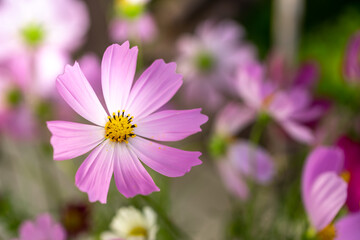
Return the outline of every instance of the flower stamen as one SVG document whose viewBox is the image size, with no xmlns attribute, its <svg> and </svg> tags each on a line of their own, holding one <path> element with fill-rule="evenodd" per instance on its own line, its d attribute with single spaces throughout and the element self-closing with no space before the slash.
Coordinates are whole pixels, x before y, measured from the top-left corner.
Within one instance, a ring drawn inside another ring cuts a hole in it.
<svg viewBox="0 0 360 240">
<path fill-rule="evenodd" d="M 123 142 L 128 143 L 128 138 L 133 138 L 137 135 L 134 134 L 134 128 L 138 127 L 136 126 L 138 125 L 130 123 L 133 121 L 133 117 L 129 115 L 125 115 L 125 111 L 124 109 L 120 115 L 120 111 L 117 112 L 117 114 L 113 113 L 112 116 L 108 116 L 108 121 L 105 126 L 105 138 L 110 139 L 110 141 L 117 142 Z"/>
<path fill-rule="evenodd" d="M 317 234 L 319 239 L 322 240 L 334 240 L 336 236 L 336 229 L 334 225 L 332 224 L 330 224 L 327 226 Z"/>
</svg>

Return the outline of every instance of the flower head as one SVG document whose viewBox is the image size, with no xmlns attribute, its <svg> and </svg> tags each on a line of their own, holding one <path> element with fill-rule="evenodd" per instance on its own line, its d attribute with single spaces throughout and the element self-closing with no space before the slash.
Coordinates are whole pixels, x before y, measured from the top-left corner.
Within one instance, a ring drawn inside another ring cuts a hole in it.
<svg viewBox="0 0 360 240">
<path fill-rule="evenodd" d="M 184 35 L 178 42 L 179 57 L 178 55 L 179 69 L 184 75 L 186 82 L 186 98 L 193 104 L 194 101 L 200 104 L 210 110 L 214 110 L 218 108 L 223 101 L 223 93 L 233 94 L 233 77 L 237 66 L 245 62 L 255 60 L 255 51 L 253 47 L 242 40 L 244 33 L 244 29 L 235 22 L 229 20 L 225 20 L 217 23 L 213 21 L 207 21 L 201 24 L 195 31 L 195 35 Z M 205 102 L 203 96 L 205 95 L 208 97 Z"/>
<path fill-rule="evenodd" d="M 238 93 L 246 105 L 241 108 L 242 112 L 246 113 L 247 118 L 246 119 L 239 128 L 243 128 L 252 121 L 256 117 L 263 115 L 269 116 L 273 119 L 291 136 L 295 139 L 304 143 L 311 144 L 314 140 L 311 130 L 302 123 L 318 118 L 324 109 L 311 105 L 311 98 L 308 92 L 301 87 L 295 88 L 288 90 L 279 89 L 272 81 L 266 81 L 265 70 L 263 66 L 258 63 L 253 62 L 239 67 L 237 79 L 238 80 L 237 85 Z"/>
<path fill-rule="evenodd" d="M 20 235 L 18 239 L 16 240 L 65 240 L 66 238 L 66 233 L 63 227 L 59 224 L 55 222 L 49 214 L 43 214 L 38 216 L 34 222 L 30 221 L 25 221 L 20 227 L 19 233 Z"/>
<path fill-rule="evenodd" d="M 158 229 L 157 222 L 157 216 L 155 212 L 149 207 L 144 207 L 142 212 L 139 210 L 131 206 L 132 207 L 123 207 L 118 210 L 116 215 L 112 221 L 110 227 L 112 232 L 106 232 L 101 235 L 101 240 L 113 240 L 117 239 L 130 240 L 155 240 Z"/>
<path fill-rule="evenodd" d="M 77 63 L 72 66 L 67 66 L 64 74 L 57 78 L 57 87 L 60 94 L 69 105 L 80 115 L 95 125 L 58 121 L 51 121 L 47 123 L 48 127 L 52 134 L 51 143 L 54 149 L 54 160 L 61 160 L 69 159 L 82 155 L 91 150 L 92 151 L 82 164 L 77 172 L 75 183 L 80 190 L 88 193 L 90 201 L 106 202 L 108 190 L 113 172 L 118 190 L 126 197 L 132 197 L 138 194 L 146 195 L 159 190 L 139 160 L 161 174 L 171 177 L 182 176 L 194 166 L 201 164 L 199 157 L 202 153 L 185 151 L 166 146 L 149 140 L 162 141 L 178 141 L 201 130 L 200 125 L 206 122 L 208 118 L 200 113 L 200 109 L 178 111 L 174 110 L 156 111 L 172 98 L 182 84 L 181 76 L 175 73 L 176 64 L 172 63 L 167 64 L 162 60 L 156 60 L 139 78 L 133 85 L 138 50 L 136 47 L 129 49 L 129 41 L 120 46 L 115 44 L 106 49 L 102 62 L 102 89 L 108 112 L 106 112 Z"/>
</svg>

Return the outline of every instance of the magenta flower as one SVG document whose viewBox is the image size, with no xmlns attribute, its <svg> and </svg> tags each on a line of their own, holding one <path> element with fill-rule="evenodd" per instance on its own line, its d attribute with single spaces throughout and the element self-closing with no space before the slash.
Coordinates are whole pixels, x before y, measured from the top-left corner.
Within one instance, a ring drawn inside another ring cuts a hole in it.
<svg viewBox="0 0 360 240">
<path fill-rule="evenodd" d="M 271 156 L 262 148 L 244 140 L 233 140 L 232 137 L 236 135 L 238 127 L 245 119 L 247 117 L 238 111 L 239 107 L 237 103 L 229 103 L 218 115 L 215 121 L 215 132 L 212 141 L 211 149 L 215 158 L 219 173 L 228 191 L 241 199 L 245 200 L 249 197 L 249 192 L 247 184 L 248 180 L 254 181 L 259 184 L 264 185 L 268 184 L 272 179 L 274 175 L 274 162 Z"/>
<path fill-rule="evenodd" d="M 162 145 L 148 139 L 159 141 L 177 141 L 202 130 L 199 126 L 207 121 L 207 116 L 200 114 L 201 109 L 186 110 L 180 111 L 174 110 L 156 111 L 171 99 L 178 90 L 182 84 L 182 76 L 175 73 L 176 63 L 167 64 L 162 60 L 156 60 L 139 78 L 133 85 L 138 50 L 137 47 L 129 49 L 129 42 L 125 42 L 121 46 L 114 44 L 105 51 L 102 62 L 102 85 L 103 93 L 109 114 L 104 109 L 77 63 L 72 66 L 66 66 L 64 74 L 57 78 L 57 87 L 60 94 L 69 105 L 80 115 L 95 125 L 58 121 L 51 121 L 47 123 L 48 127 L 52 134 L 51 143 L 54 149 L 54 160 L 61 160 L 69 159 L 82 155 L 91 150 L 93 150 L 77 171 L 75 179 L 76 186 L 82 191 L 88 193 L 90 202 L 97 201 L 105 204 L 109 187 L 113 172 L 118 190 L 126 197 L 132 197 L 138 194 L 146 195 L 159 190 L 139 160 L 161 174 L 171 177 L 182 176 L 194 166 L 201 164 L 199 157 L 202 153 L 185 151 Z"/>
<path fill-rule="evenodd" d="M 60 224 L 55 222 L 49 214 L 43 214 L 38 216 L 34 222 L 30 221 L 25 221 L 20 227 L 19 231 L 20 235 L 18 239 L 13 239 L 16 240 L 52 240 L 66 240 L 66 233 L 64 229 Z"/>
<path fill-rule="evenodd" d="M 356 32 L 351 38 L 348 45 L 346 52 L 344 64 L 344 73 L 345 77 L 349 82 L 354 83 L 359 82 L 360 80 L 360 64 L 359 60 L 360 44 L 360 32 Z"/>
<path fill-rule="evenodd" d="M 194 35 L 186 35 L 180 38 L 178 45 L 179 57 L 178 55 L 179 71 L 183 73 L 186 82 L 184 99 L 192 105 L 195 103 L 204 107 L 211 111 L 216 110 L 220 107 L 224 100 L 224 94 L 234 94 L 233 80 L 237 66 L 255 59 L 255 51 L 254 47 L 244 41 L 244 31 L 242 27 L 235 22 L 228 20 L 224 20 L 218 23 L 211 21 L 206 21 L 197 27 Z"/>
<path fill-rule="evenodd" d="M 311 224 L 315 229 L 320 240 L 353 240 L 358 239 L 360 232 L 359 224 L 360 214 L 346 216 L 334 223 L 334 219 L 346 201 L 347 193 L 347 183 L 341 176 L 344 158 L 340 149 L 333 147 L 318 147 L 307 158 L 302 177 L 302 196 L 306 211 L 309 217 Z"/>
<path fill-rule="evenodd" d="M 261 114 L 266 114 L 276 121 L 290 136 L 301 142 L 309 144 L 313 143 L 314 139 L 312 132 L 304 123 L 310 121 L 319 117 L 323 110 L 317 106 L 312 106 L 309 93 L 300 87 L 289 90 L 280 90 L 272 81 L 265 81 L 264 67 L 257 63 L 249 63 L 239 67 L 237 79 L 238 94 L 244 102 L 244 106 L 238 109 L 247 117 L 243 117 L 248 121 L 243 121 L 241 126 L 238 128 L 243 128 Z"/>
<path fill-rule="evenodd" d="M 348 190 L 348 195 L 346 203 L 348 208 L 351 212 L 356 212 L 360 211 L 360 153 L 360 143 L 353 140 L 345 136 L 343 136 L 337 140 L 337 146 L 343 150 L 345 158 L 345 162 L 344 166 L 349 175 Z"/>
</svg>

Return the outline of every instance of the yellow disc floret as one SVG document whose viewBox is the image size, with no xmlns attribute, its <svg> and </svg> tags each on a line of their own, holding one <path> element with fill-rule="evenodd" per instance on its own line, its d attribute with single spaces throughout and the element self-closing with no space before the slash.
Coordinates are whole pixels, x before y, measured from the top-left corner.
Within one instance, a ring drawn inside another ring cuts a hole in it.
<svg viewBox="0 0 360 240">
<path fill-rule="evenodd" d="M 324 229 L 319 232 L 318 231 L 318 236 L 319 240 L 334 240 L 336 237 L 336 230 L 334 225 L 333 224 L 329 224 L 329 225 L 324 228 Z"/>
<path fill-rule="evenodd" d="M 108 121 L 105 126 L 105 138 L 109 139 L 110 141 L 117 142 L 123 142 L 128 143 L 128 139 L 132 137 L 132 138 L 136 136 L 134 133 L 134 128 L 138 127 L 137 126 L 136 124 L 132 124 L 133 119 L 134 118 L 129 115 L 125 115 L 124 109 L 120 115 L 120 111 L 119 110 L 117 114 L 113 113 L 112 117 L 108 115 Z"/>
</svg>

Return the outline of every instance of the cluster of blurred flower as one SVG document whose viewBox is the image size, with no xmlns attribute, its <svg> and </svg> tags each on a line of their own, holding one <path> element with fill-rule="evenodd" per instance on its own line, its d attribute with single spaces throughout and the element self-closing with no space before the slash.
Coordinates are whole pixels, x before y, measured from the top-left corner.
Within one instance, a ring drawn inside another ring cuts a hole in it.
<svg viewBox="0 0 360 240">
<path fill-rule="evenodd" d="M 228 239 L 260 239 L 258 233 L 269 228 L 276 228 L 277 211 L 268 225 L 261 225 L 261 212 L 266 212 L 275 199 L 274 210 L 294 198 L 296 208 L 304 209 L 297 219 L 285 224 L 288 229 L 296 228 L 289 239 L 322 240 L 358 240 L 360 235 L 360 141 L 359 109 L 348 109 L 327 96 L 316 94 L 320 71 L 316 61 L 307 61 L 296 67 L 289 65 L 279 53 L 273 52 L 264 60 L 260 59 L 255 45 L 246 40 L 245 30 L 234 20 L 209 19 L 199 24 L 193 33 L 182 35 L 173 47 L 178 51 L 171 64 L 157 59 L 147 68 L 143 67 L 144 49 L 154 43 L 160 32 L 155 20 L 148 8 L 149 0 L 115 0 L 109 23 L 109 38 L 115 43 L 106 49 L 101 64 L 97 55 L 93 53 L 78 54 L 90 26 L 89 14 L 86 4 L 79 0 L 1 0 L 0 5 L 0 126 L 3 143 L 41 149 L 46 156 L 39 164 L 49 165 L 50 160 L 65 160 L 75 158 L 90 152 L 75 174 L 75 187 L 87 194 L 90 203 L 81 195 L 81 201 L 61 202 L 62 210 L 45 209 L 50 213 L 33 213 L 18 217 L 4 219 L 0 210 L 0 227 L 4 221 L 15 225 L 3 224 L 13 231 L 4 236 L 11 238 L 17 232 L 18 240 L 41 240 L 87 239 L 122 240 L 192 239 L 176 226 L 167 213 L 154 199 L 145 196 L 139 200 L 138 195 L 148 195 L 158 191 L 168 194 L 167 179 L 157 186 L 143 164 L 166 177 L 181 177 L 203 161 L 216 169 L 217 177 L 229 195 L 233 218 L 229 220 Z M 360 34 L 356 33 L 349 41 L 343 63 L 343 87 L 353 89 L 360 95 Z M 204 130 L 194 138 L 196 151 L 200 148 L 203 156 L 200 162 L 200 152 L 180 150 L 185 144 L 170 148 L 157 141 L 174 142 Z M 107 203 L 112 174 L 119 193 L 130 200 L 120 208 Z M 105 205 L 112 218 L 101 219 L 97 228 L 91 218 L 104 218 L 94 208 L 96 200 Z M 296 186 L 291 198 L 281 197 L 282 184 Z M 79 120 L 75 112 L 94 125 L 53 120 Z M 0 209 L 6 200 L 6 188 L 1 184 Z M 74 166 L 61 177 L 74 179 Z M 45 171 L 44 182 L 53 178 L 52 173 L 40 167 L 40 171 Z M 47 155 L 50 130 L 53 156 Z M 178 101 L 168 103 L 179 89 Z M 293 181 L 288 184 L 284 176 L 288 171 Z M 133 84 L 135 73 L 144 70 Z M 167 233 L 159 238 L 159 232 L 164 228 Z M 21 160 L 25 163 L 28 156 L 24 153 Z M 47 193 L 50 203 L 55 195 Z M 51 184 L 60 179 L 55 177 L 47 184 Z M 178 107 L 190 110 L 169 110 Z M 17 194 L 10 194 L 11 203 Z M 350 115 L 351 121 L 342 120 Z M 102 230 L 95 233 L 91 228 Z"/>
</svg>

